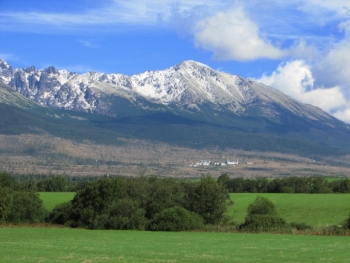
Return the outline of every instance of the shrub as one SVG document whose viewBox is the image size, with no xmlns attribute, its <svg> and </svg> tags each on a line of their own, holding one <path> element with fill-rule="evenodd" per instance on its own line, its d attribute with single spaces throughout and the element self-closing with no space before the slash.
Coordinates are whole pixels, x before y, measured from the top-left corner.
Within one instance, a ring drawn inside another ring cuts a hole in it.
<svg viewBox="0 0 350 263">
<path fill-rule="evenodd" d="M 69 217 L 72 211 L 72 205 L 71 201 L 57 205 L 51 212 L 48 218 L 49 222 L 56 224 L 64 224 L 69 225 Z"/>
<path fill-rule="evenodd" d="M 350 213 L 348 219 L 347 218 L 344 224 L 344 226 L 346 229 L 350 229 Z"/>
<path fill-rule="evenodd" d="M 146 212 L 144 209 L 140 208 L 138 202 L 125 198 L 117 201 L 110 205 L 104 212 L 97 216 L 93 224 L 93 229 L 118 229 L 122 230 L 131 229 L 141 230 L 145 229 L 148 221 L 145 216 Z"/>
<path fill-rule="evenodd" d="M 350 234 L 349 230 L 343 228 L 342 226 L 338 225 L 331 225 L 329 226 L 319 227 L 314 230 L 313 231 L 312 233 L 317 235 L 334 236 L 349 236 Z"/>
<path fill-rule="evenodd" d="M 313 228 L 309 225 L 305 223 L 302 223 L 292 222 L 290 223 L 289 224 L 290 228 L 292 228 L 298 230 L 306 230 L 311 229 Z"/>
<path fill-rule="evenodd" d="M 282 187 L 281 192 L 284 193 L 294 193 L 294 188 L 292 187 Z"/>
<path fill-rule="evenodd" d="M 203 220 L 198 214 L 189 211 L 182 207 L 177 206 L 165 209 L 161 212 L 155 215 L 149 227 L 150 230 L 165 231 L 183 231 L 197 229 L 203 227 Z"/>
<path fill-rule="evenodd" d="M 9 188 L 15 190 L 19 189 L 18 188 L 18 185 L 16 181 L 10 175 L 5 172 L 0 172 L 0 187 L 4 187 Z"/>
<path fill-rule="evenodd" d="M 11 211 L 11 208 L 13 200 L 12 190 L 7 187 L 2 188 L 1 186 L 0 188 L 0 222 L 6 222 Z"/>
<path fill-rule="evenodd" d="M 240 229 L 252 231 L 266 231 L 279 229 L 283 229 L 287 228 L 287 225 L 285 220 L 279 217 L 274 215 L 262 214 L 252 214 L 254 215 L 249 215 L 245 218 L 245 222 L 240 227 Z"/>
<path fill-rule="evenodd" d="M 288 228 L 285 220 L 277 216 L 275 209 L 275 207 L 273 203 L 267 199 L 263 197 L 257 197 L 253 203 L 249 205 L 247 209 L 248 213 L 243 224 L 239 226 L 240 229 L 252 231 L 265 231 L 279 229 L 283 229 Z"/>
<path fill-rule="evenodd" d="M 201 216 L 206 224 L 216 224 L 220 223 L 223 219 L 228 206 L 232 204 L 227 190 L 222 184 L 218 184 L 213 178 L 207 176 L 202 178 L 201 179 L 194 191 L 192 210 Z"/>
<path fill-rule="evenodd" d="M 276 215 L 275 207 L 273 203 L 269 200 L 267 198 L 261 197 L 258 196 L 253 203 L 249 205 L 247 211 L 248 211 L 248 215 L 258 214 L 261 215 L 265 214 L 266 215 Z"/>
<path fill-rule="evenodd" d="M 15 223 L 33 223 L 44 222 L 48 214 L 47 210 L 43 208 L 42 204 L 42 200 L 40 199 L 38 194 L 34 192 L 18 192 L 13 192 L 13 199 L 10 212 L 8 216 L 8 221 Z"/>
</svg>

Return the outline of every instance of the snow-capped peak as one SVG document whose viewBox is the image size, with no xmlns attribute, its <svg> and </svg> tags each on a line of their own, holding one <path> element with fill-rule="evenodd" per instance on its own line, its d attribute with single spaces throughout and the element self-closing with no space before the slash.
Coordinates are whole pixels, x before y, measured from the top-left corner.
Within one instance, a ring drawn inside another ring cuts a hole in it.
<svg viewBox="0 0 350 263">
<path fill-rule="evenodd" d="M 282 107 L 295 114 L 309 118 L 316 119 L 321 116 L 331 118 L 326 113 L 314 107 L 299 103 L 273 88 L 233 75 L 217 71 L 204 64 L 191 60 L 184 61 L 165 70 L 149 71 L 131 76 L 120 74 L 108 74 L 92 72 L 81 74 L 71 73 L 65 70 L 58 70 L 52 66 L 39 71 L 33 66 L 26 69 L 12 69 L 5 60 L 0 60 L 0 79 L 11 87 L 27 97 L 43 105 L 64 109 L 86 111 L 112 115 L 118 114 L 115 110 L 115 105 L 111 104 L 111 97 L 126 99 L 138 107 L 145 108 L 140 101 L 140 97 L 154 105 L 170 106 L 180 111 L 197 112 L 208 107 L 214 111 L 230 112 L 236 115 L 249 114 L 246 112 L 254 112 L 259 115 L 269 117 L 279 117 L 279 107 Z"/>
<path fill-rule="evenodd" d="M 5 60 L 1 59 L 0 60 L 0 69 L 10 69 L 11 67 Z"/>
</svg>

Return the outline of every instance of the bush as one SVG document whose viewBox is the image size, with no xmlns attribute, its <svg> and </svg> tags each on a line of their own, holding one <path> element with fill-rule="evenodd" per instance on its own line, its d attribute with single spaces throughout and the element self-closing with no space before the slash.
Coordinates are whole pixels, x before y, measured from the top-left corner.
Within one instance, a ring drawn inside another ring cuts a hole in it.
<svg viewBox="0 0 350 263">
<path fill-rule="evenodd" d="M 71 201 L 57 205 L 51 212 L 48 218 L 49 222 L 56 224 L 64 224 L 69 225 L 69 218 L 72 211 L 72 205 Z"/>
<path fill-rule="evenodd" d="M 43 208 L 42 204 L 42 200 L 40 199 L 38 194 L 34 192 L 14 192 L 12 201 L 11 210 L 8 216 L 8 222 L 19 223 L 33 223 L 44 222 L 48 214 L 47 210 Z"/>
<path fill-rule="evenodd" d="M 279 217 L 274 215 L 262 214 L 252 214 L 254 215 L 250 215 L 245 218 L 245 222 L 240 227 L 240 229 L 252 231 L 261 231 L 278 230 L 288 228 L 285 220 Z"/>
<path fill-rule="evenodd" d="M 232 204 L 227 190 L 223 185 L 218 183 L 213 178 L 206 176 L 208 177 L 202 177 L 200 181 L 194 191 L 192 210 L 201 216 L 204 220 L 205 224 L 219 224 L 224 218 L 224 214 L 226 211 L 228 206 Z"/>
<path fill-rule="evenodd" d="M 101 214 L 97 216 L 95 220 L 93 225 L 93 229 L 115 229 L 124 230 L 128 229 L 133 230 L 144 230 L 148 222 L 145 216 L 146 212 L 144 209 L 140 208 L 137 202 L 127 198 L 116 201 L 112 204 Z"/>
<path fill-rule="evenodd" d="M 306 230 L 311 229 L 313 228 L 309 225 L 305 223 L 303 223 L 291 222 L 290 224 L 289 222 L 289 227 L 297 230 Z"/>
<path fill-rule="evenodd" d="M 349 236 L 350 234 L 349 230 L 345 229 L 341 226 L 337 225 L 331 225 L 329 226 L 319 227 L 314 230 L 313 231 L 312 233 L 317 235 L 332 236 Z"/>
<path fill-rule="evenodd" d="M 183 231 L 197 229 L 203 227 L 203 220 L 198 214 L 189 211 L 182 207 L 177 206 L 165 209 L 160 213 L 156 214 L 149 227 L 149 230 L 164 231 Z"/>
<path fill-rule="evenodd" d="M 1 186 L 0 189 L 0 222 L 6 222 L 11 211 L 12 204 L 13 200 L 13 195 L 12 190 L 6 187 L 2 188 Z"/>
<path fill-rule="evenodd" d="M 253 203 L 249 205 L 247 210 L 249 215 L 257 214 L 262 215 L 262 214 L 269 215 L 274 215 L 278 214 L 276 213 L 274 204 L 269 200 L 267 198 L 261 197 L 257 197 Z"/>
<path fill-rule="evenodd" d="M 344 226 L 346 229 L 350 229 L 350 213 L 348 219 L 347 218 L 344 224 Z"/>
<path fill-rule="evenodd" d="M 278 229 L 283 229 L 288 228 L 285 220 L 277 216 L 274 204 L 266 198 L 262 197 L 257 197 L 253 203 L 249 205 L 247 210 L 248 214 L 245 219 L 245 222 L 239 226 L 240 229 L 252 231 L 266 231 Z"/>
<path fill-rule="evenodd" d="M 19 189 L 18 188 L 18 184 L 17 183 L 8 173 L 4 172 L 0 172 L 0 187 L 4 187 L 9 188 L 15 190 Z"/>
<path fill-rule="evenodd" d="M 281 192 L 284 193 L 294 193 L 294 188 L 292 187 L 282 187 Z"/>
</svg>

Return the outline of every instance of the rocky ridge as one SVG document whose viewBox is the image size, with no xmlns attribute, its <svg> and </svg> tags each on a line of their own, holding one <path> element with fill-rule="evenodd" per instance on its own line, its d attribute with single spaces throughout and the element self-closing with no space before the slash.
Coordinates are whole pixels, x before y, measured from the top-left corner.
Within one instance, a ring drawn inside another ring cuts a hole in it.
<svg viewBox="0 0 350 263">
<path fill-rule="evenodd" d="M 204 109 L 209 109 L 216 112 L 227 112 L 236 116 L 256 115 L 276 119 L 282 119 L 281 109 L 298 116 L 313 120 L 324 120 L 333 118 L 322 110 L 313 106 L 300 103 L 279 91 L 260 83 L 237 76 L 217 71 L 203 64 L 193 61 L 186 61 L 164 70 L 158 71 L 149 71 L 131 76 L 120 74 L 108 74 L 93 72 L 79 74 L 62 70 L 58 70 L 54 67 L 49 67 L 45 69 L 37 69 L 33 66 L 23 69 L 14 69 L 5 60 L 0 60 L 0 80 L 26 97 L 42 105 L 57 108 L 103 114 L 113 116 L 118 116 L 119 112 L 114 106 L 115 100 L 110 98 L 118 99 L 122 98 L 141 110 L 156 110 L 160 104 L 163 108 L 175 109 L 180 112 L 199 113 Z"/>
</svg>

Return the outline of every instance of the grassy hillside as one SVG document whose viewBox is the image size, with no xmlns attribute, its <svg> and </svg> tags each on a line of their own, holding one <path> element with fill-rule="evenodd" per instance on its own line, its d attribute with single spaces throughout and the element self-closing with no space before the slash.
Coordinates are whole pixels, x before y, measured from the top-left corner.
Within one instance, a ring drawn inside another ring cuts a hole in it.
<svg viewBox="0 0 350 263">
<path fill-rule="evenodd" d="M 315 227 L 319 226 L 336 225 L 346 218 L 347 218 L 350 212 L 350 194 L 263 194 L 240 193 L 236 194 L 231 194 L 231 199 L 235 204 L 229 209 L 228 214 L 233 216 L 233 221 L 240 223 L 244 222 L 248 205 L 252 203 L 257 196 L 262 196 L 267 198 L 274 203 L 278 214 L 288 222 L 303 222 Z"/>
<path fill-rule="evenodd" d="M 350 243 L 347 237 L 321 236 L 281 235 L 263 234 L 256 235 L 250 234 L 208 233 L 180 232 L 176 233 L 164 232 L 129 231 L 102 231 L 96 230 L 92 231 L 77 229 L 55 228 L 0 228 L 0 262 L 89 262 L 93 263 L 102 262 L 228 262 L 267 262 L 271 263 L 276 262 L 306 262 L 310 263 L 317 262 L 349 262 Z"/>
</svg>

